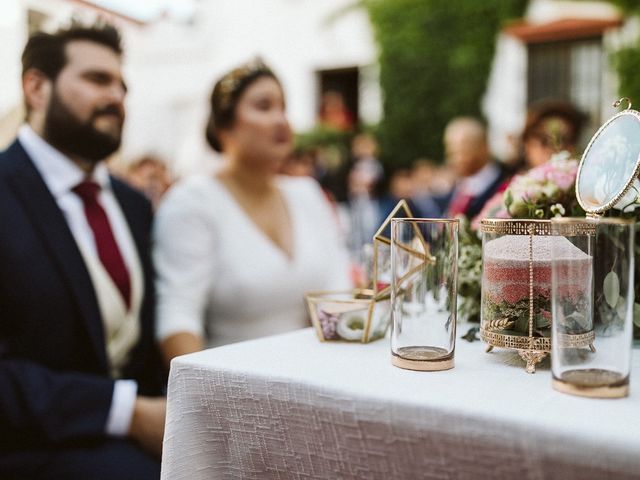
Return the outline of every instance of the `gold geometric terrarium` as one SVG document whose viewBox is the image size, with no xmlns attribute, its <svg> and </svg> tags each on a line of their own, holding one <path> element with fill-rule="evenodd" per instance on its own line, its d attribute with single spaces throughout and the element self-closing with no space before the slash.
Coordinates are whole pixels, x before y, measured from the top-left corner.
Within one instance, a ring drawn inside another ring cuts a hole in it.
<svg viewBox="0 0 640 480">
<path fill-rule="evenodd" d="M 537 364 L 551 351 L 552 291 L 552 250 L 561 249 L 569 262 L 582 265 L 586 269 L 591 269 L 591 257 L 573 246 L 565 237 L 553 235 L 550 220 L 508 219 L 485 219 L 480 223 L 483 237 L 482 302 L 480 336 L 488 344 L 487 353 L 495 347 L 515 349 L 526 363 L 526 372 L 534 373 Z M 594 333 L 590 331 L 577 335 L 567 335 L 561 341 L 581 346 L 588 346 L 593 343 Z M 592 228 L 586 224 L 583 228 Z"/>
<path fill-rule="evenodd" d="M 390 227 L 392 218 L 414 218 L 405 200 L 401 200 L 380 226 L 373 239 L 373 281 L 370 288 L 345 291 L 305 291 L 305 302 L 313 325 L 320 341 L 336 340 L 357 341 L 365 343 L 384 337 L 389 327 L 391 318 L 390 297 L 391 288 L 390 283 L 391 276 L 390 253 Z"/>
</svg>

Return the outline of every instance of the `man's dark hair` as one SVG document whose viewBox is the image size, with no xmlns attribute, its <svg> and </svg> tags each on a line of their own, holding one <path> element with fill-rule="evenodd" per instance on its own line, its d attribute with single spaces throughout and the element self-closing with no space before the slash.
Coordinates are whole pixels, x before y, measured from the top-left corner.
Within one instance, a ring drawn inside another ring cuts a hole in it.
<svg viewBox="0 0 640 480">
<path fill-rule="evenodd" d="M 67 61 L 65 48 L 68 43 L 75 41 L 90 41 L 104 46 L 111 49 L 118 55 L 122 54 L 121 38 L 118 30 L 112 25 L 103 22 L 88 26 L 72 22 L 70 27 L 60 29 L 54 33 L 37 32 L 30 36 L 22 54 L 22 76 L 30 69 L 36 69 L 40 71 L 54 82 Z"/>
</svg>

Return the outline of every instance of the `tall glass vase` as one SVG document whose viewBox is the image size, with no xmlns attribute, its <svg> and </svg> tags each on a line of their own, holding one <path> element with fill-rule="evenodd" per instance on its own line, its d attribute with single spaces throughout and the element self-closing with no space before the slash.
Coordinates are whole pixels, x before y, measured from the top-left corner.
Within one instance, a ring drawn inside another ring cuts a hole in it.
<svg viewBox="0 0 640 480">
<path fill-rule="evenodd" d="M 445 370 L 454 367 L 457 295 L 458 239 L 459 220 L 455 219 L 393 219 L 391 234 L 391 250 L 392 280 L 391 289 L 392 319 L 391 347 L 393 364 L 401 368 L 426 371 Z"/>
<path fill-rule="evenodd" d="M 610 398 L 628 395 L 633 323 L 634 287 L 634 243 L 635 225 L 633 221 L 617 218 L 589 219 L 589 228 L 575 228 L 582 220 L 554 222 L 554 231 L 588 256 L 589 262 L 569 261 L 559 248 L 553 251 L 553 315 L 552 358 L 553 388 L 563 392 L 581 396 Z M 588 346 L 569 341 L 571 335 L 591 335 L 592 339 Z"/>
</svg>

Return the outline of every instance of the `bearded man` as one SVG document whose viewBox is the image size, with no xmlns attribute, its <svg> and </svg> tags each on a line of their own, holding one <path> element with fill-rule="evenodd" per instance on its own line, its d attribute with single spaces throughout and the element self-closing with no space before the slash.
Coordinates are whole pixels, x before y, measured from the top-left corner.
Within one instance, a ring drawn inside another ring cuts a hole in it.
<svg viewBox="0 0 640 480">
<path fill-rule="evenodd" d="M 125 85 L 121 68 L 122 48 L 118 31 L 109 25 L 72 26 L 52 34 L 37 32 L 29 38 L 22 56 L 22 83 L 27 118 L 12 145 L 0 155 L 0 476 L 4 478 L 92 478 L 158 478 L 165 409 L 161 372 L 153 339 L 154 292 L 149 247 L 151 208 L 143 196 L 110 176 L 103 160 L 119 148 L 124 118 Z"/>
</svg>

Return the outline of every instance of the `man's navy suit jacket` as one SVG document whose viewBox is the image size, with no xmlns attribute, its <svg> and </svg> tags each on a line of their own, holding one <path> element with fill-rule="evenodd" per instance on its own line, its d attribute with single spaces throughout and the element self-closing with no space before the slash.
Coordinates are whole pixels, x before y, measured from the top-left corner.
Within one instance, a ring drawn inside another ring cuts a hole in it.
<svg viewBox="0 0 640 480">
<path fill-rule="evenodd" d="M 101 316 L 89 273 L 63 214 L 39 173 L 17 140 L 4 152 L 0 153 L 0 472 L 9 452 L 57 448 L 69 443 L 85 442 L 104 437 L 105 426 L 112 399 L 114 381 L 110 376 Z M 116 179 L 112 179 L 113 190 L 129 225 L 144 270 L 145 292 L 141 308 L 141 336 L 123 373 L 123 378 L 138 380 L 138 393 L 152 395 L 161 393 L 161 377 L 153 330 L 154 302 L 153 277 L 150 256 L 150 232 L 152 215 L 149 203 L 138 193 Z"/>
</svg>

